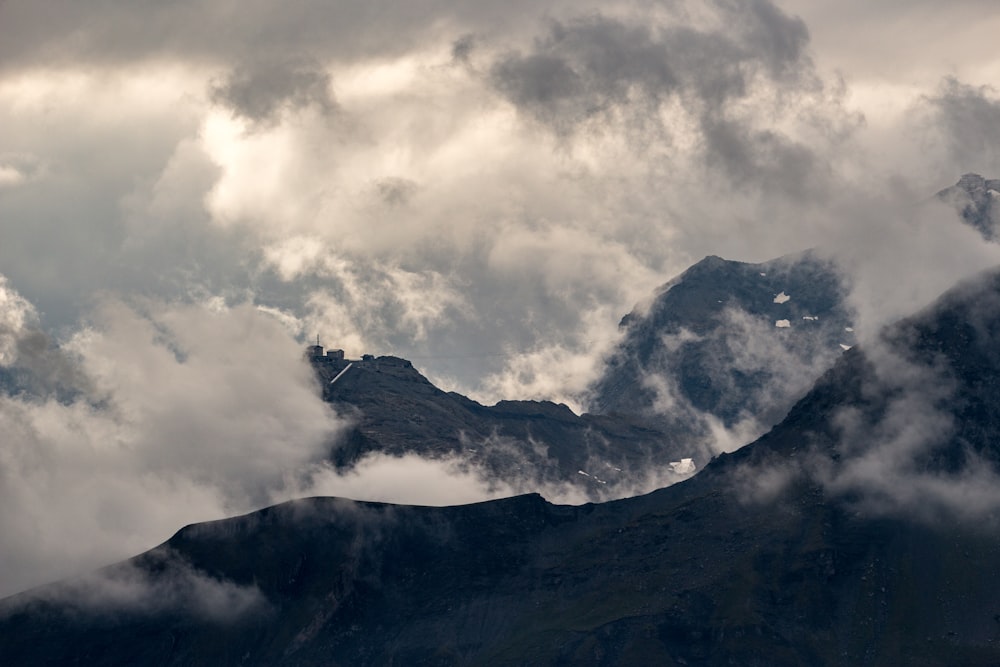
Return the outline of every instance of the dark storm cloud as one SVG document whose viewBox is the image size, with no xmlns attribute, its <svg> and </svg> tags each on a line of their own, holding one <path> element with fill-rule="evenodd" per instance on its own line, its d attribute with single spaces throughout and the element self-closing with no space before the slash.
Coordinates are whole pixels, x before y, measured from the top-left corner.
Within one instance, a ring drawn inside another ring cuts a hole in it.
<svg viewBox="0 0 1000 667">
<path fill-rule="evenodd" d="M 936 94 L 928 97 L 927 101 L 934 112 L 932 126 L 944 135 L 945 148 L 962 171 L 977 171 L 988 177 L 994 177 L 1000 169 L 1000 98 L 996 89 L 990 86 L 975 86 L 966 84 L 953 77 L 948 77 L 941 84 Z"/>
<path fill-rule="evenodd" d="M 818 178 L 824 171 L 814 153 L 809 147 L 771 130 L 758 130 L 740 123 L 709 115 L 702 119 L 702 128 L 707 160 L 710 166 L 718 168 L 731 177 L 735 186 L 751 185 L 763 187 L 772 192 L 782 192 L 796 198 L 821 195 Z"/>
<path fill-rule="evenodd" d="M 403 206 L 414 196 L 419 188 L 418 184 L 411 180 L 403 178 L 387 177 L 376 182 L 375 187 L 379 200 L 388 206 L 392 207 Z"/>
<path fill-rule="evenodd" d="M 468 63 L 471 56 L 476 46 L 476 40 L 474 36 L 467 34 L 459 38 L 452 43 L 452 48 L 451 52 L 453 61 L 457 63 Z"/>
<path fill-rule="evenodd" d="M 165 64 L 176 73 L 175 94 L 146 110 L 109 85 L 79 98 L 119 100 L 105 115 L 116 120 L 81 130 L 69 114 L 23 113 L 16 118 L 40 136 L 27 147 L 69 167 L 59 173 L 66 182 L 11 192 L 4 228 L 45 249 L 40 259 L 0 247 L 2 269 L 41 308 L 46 325 L 71 323 L 93 289 L 152 292 L 162 297 L 221 294 L 232 303 L 252 297 L 304 317 L 311 292 L 334 294 L 331 320 L 356 323 L 371 348 L 381 332 L 397 332 L 379 351 L 414 352 L 412 330 L 431 345 L 459 335 L 461 348 L 488 351 L 542 344 L 580 327 L 581 310 L 599 307 L 611 323 L 632 305 L 633 296 L 689 258 L 665 260 L 664 237 L 646 223 L 671 208 L 674 183 L 647 184 L 668 172 L 713 183 L 716 176 L 746 189 L 808 190 L 822 150 L 769 126 L 771 108 L 757 103 L 758 86 L 793 97 L 795 86 L 814 86 L 804 23 L 765 1 L 696 3 L 560 2 L 506 4 L 439 1 L 347 3 L 300 0 L 283 5 L 187 0 L 151 8 L 46 0 L 50 21 L 18 0 L 4 6 L 9 28 L 0 43 L 8 63 L 41 60 L 47 67 L 115 73 L 138 82 Z M 501 97 L 586 151 L 593 136 L 576 129 L 593 120 L 597 136 L 631 141 L 625 150 L 600 156 L 602 166 L 589 174 L 553 155 L 536 122 L 500 127 Z M 317 245 L 312 263 L 293 257 L 282 265 L 279 286 L 260 259 L 285 242 L 292 247 Z M 389 308 L 366 296 L 345 300 L 335 277 L 310 275 L 328 266 L 349 266 L 357 293 L 387 292 Z M 220 105 L 250 126 L 252 137 L 229 134 Z M 396 263 L 406 266 L 403 280 L 370 280 Z M 670 146 L 672 133 L 695 133 L 694 148 Z M 68 156 L 39 142 L 65 136 L 60 145 L 81 144 Z M 440 285 L 440 300 L 405 290 L 429 283 Z M 315 113 L 335 106 L 345 123 L 334 127 Z M 462 370 L 466 384 L 478 383 L 489 370 Z M 97 165 L 79 169 L 82 154 L 102 156 Z M 598 192 L 603 203 L 590 207 L 585 195 Z M 581 256 L 589 262 L 588 276 L 578 276 Z M 466 296 L 461 308 L 450 308 L 456 293 Z"/>
<path fill-rule="evenodd" d="M 745 43 L 751 52 L 759 54 L 774 76 L 794 74 L 795 64 L 805 57 L 805 51 L 809 38 L 808 28 L 801 18 L 789 15 L 769 0 L 719 0 L 718 4 L 725 9 L 736 23 L 734 27 L 742 33 Z"/>
<path fill-rule="evenodd" d="M 772 127 L 758 128 L 762 114 L 747 114 L 736 106 L 767 87 L 772 104 L 800 105 L 799 95 L 823 92 L 807 53 L 809 34 L 801 20 L 787 15 L 769 1 L 737 2 L 722 0 L 711 4 L 719 26 L 662 25 L 633 23 L 597 14 L 564 22 L 552 21 L 547 33 L 526 52 L 509 52 L 495 62 L 490 71 L 491 84 L 520 111 L 565 138 L 589 121 L 608 122 L 624 118 L 628 133 L 645 143 L 651 135 L 668 137 L 675 132 L 676 109 L 666 105 L 674 101 L 694 119 L 707 166 L 727 174 L 737 186 L 774 188 L 799 197 L 816 194 L 818 161 L 812 148 Z"/>
<path fill-rule="evenodd" d="M 275 122 L 282 111 L 293 110 L 314 106 L 324 113 L 331 113 L 335 108 L 331 90 L 331 76 L 316 63 L 307 59 L 286 59 L 255 62 L 236 67 L 223 81 L 215 84 L 211 90 L 212 101 L 230 107 L 233 114 L 257 122 L 267 124 Z"/>
<path fill-rule="evenodd" d="M 630 93 L 638 93 L 646 104 L 655 104 L 679 85 L 670 67 L 668 53 L 648 28 L 627 26 L 615 20 L 598 16 L 565 24 L 554 22 L 547 36 L 537 42 L 532 52 L 525 55 L 513 53 L 502 58 L 492 68 L 491 77 L 496 88 L 519 108 L 559 131 L 568 131 L 589 117 L 628 102 Z"/>
<path fill-rule="evenodd" d="M 703 107 L 704 113 L 721 114 L 728 101 L 746 96 L 754 78 L 761 75 L 775 81 L 807 79 L 811 64 L 805 53 L 809 35 L 802 21 L 787 16 L 767 0 L 744 3 L 722 1 L 713 3 L 721 22 L 731 29 L 631 24 L 615 18 L 598 15 L 563 22 L 553 21 L 546 35 L 536 41 L 529 53 L 512 52 L 498 60 L 490 70 L 495 87 L 519 108 L 559 131 L 569 131 L 589 117 L 623 106 L 637 106 L 646 114 L 673 95 L 685 95 L 687 105 Z"/>
<path fill-rule="evenodd" d="M 91 382 L 76 360 L 55 345 L 49 336 L 40 329 L 26 331 L 20 334 L 17 340 L 16 372 L 20 387 L 34 395 L 42 397 L 54 396 L 66 400 L 92 391 Z"/>
<path fill-rule="evenodd" d="M 8 0 L 0 6 L 0 70 L 40 62 L 65 65 L 113 65 L 172 59 L 181 54 L 191 62 L 223 62 L 292 53 L 310 53 L 321 59 L 342 59 L 400 54 L 427 43 L 429 37 L 452 26 L 468 24 L 501 31 L 537 9 L 537 3 L 520 0 L 502 3 L 432 0 L 347 2 L 322 0 L 294 0 L 280 4 L 261 0 L 233 3 L 214 0 L 181 0 L 165 3 L 97 2 L 85 0 Z M 556 1 L 549 6 L 578 4 Z"/>
</svg>

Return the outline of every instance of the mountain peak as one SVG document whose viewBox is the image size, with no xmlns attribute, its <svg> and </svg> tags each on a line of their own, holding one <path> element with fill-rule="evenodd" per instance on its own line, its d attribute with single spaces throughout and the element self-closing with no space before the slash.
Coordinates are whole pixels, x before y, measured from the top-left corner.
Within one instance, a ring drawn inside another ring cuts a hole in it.
<svg viewBox="0 0 1000 667">
<path fill-rule="evenodd" d="M 602 377 L 591 387 L 591 412 L 640 415 L 668 431 L 676 441 L 698 442 L 696 460 L 703 464 L 715 450 L 716 424 L 731 428 L 753 425 L 754 433 L 762 432 L 779 420 L 821 371 L 833 364 L 845 346 L 854 345 L 852 315 L 843 300 L 845 289 L 836 268 L 815 251 L 810 250 L 755 264 L 708 256 L 660 288 L 647 308 L 637 309 L 623 319 L 625 335 L 612 354 Z"/>
<path fill-rule="evenodd" d="M 989 179 L 972 172 L 962 175 L 956 184 L 937 193 L 937 198 L 953 206 L 965 222 L 979 231 L 986 240 L 995 241 L 1000 237 L 998 230 L 1000 226 L 1000 204 L 996 203 L 1000 196 L 1000 179 Z"/>
<path fill-rule="evenodd" d="M 991 189 L 995 190 L 1000 189 L 1000 179 L 987 179 L 979 174 L 970 172 L 961 176 L 956 186 L 965 190 L 970 193 L 984 189 Z"/>
</svg>

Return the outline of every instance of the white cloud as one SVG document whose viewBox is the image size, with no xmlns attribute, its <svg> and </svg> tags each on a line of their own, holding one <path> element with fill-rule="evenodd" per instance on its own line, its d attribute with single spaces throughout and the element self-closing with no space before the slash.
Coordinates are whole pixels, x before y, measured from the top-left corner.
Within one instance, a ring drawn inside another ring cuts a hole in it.
<svg viewBox="0 0 1000 667">
<path fill-rule="evenodd" d="M 38 600 L 54 604 L 69 612 L 127 613 L 135 615 L 151 615 L 175 613 L 182 610 L 211 623 L 226 624 L 252 614 L 262 614 L 272 611 L 267 599 L 256 586 L 241 586 L 227 580 L 220 580 L 196 569 L 176 552 L 165 550 L 148 555 L 143 566 L 155 568 L 152 572 L 135 563 L 123 563 L 58 584 L 19 600 L 28 603 Z"/>
<path fill-rule="evenodd" d="M 300 347 L 273 318 L 247 305 L 224 309 L 146 302 L 138 309 L 111 300 L 94 313 L 91 327 L 78 332 L 64 347 L 77 358 L 82 372 L 92 382 L 91 392 L 70 402 L 28 395 L 0 397 L 0 422 L 6 435 L 0 457 L 0 549 L 5 565 L 0 587 L 7 593 L 32 583 L 92 567 L 147 549 L 186 523 L 244 511 L 287 497 L 285 478 L 295 470 L 327 456 L 342 425 L 322 401 Z"/>
<path fill-rule="evenodd" d="M 16 360 L 18 340 L 26 329 L 31 326 L 37 326 L 38 316 L 34 306 L 13 289 L 5 277 L 0 276 L 0 366 L 9 366 Z"/>
<path fill-rule="evenodd" d="M 504 482 L 488 483 L 477 470 L 461 459 L 451 458 L 432 460 L 413 455 L 398 457 L 375 454 L 363 459 L 348 471 L 338 473 L 326 465 L 315 469 L 310 476 L 308 489 L 310 493 L 361 500 L 435 506 L 456 505 L 515 495 L 516 490 Z"/>
</svg>

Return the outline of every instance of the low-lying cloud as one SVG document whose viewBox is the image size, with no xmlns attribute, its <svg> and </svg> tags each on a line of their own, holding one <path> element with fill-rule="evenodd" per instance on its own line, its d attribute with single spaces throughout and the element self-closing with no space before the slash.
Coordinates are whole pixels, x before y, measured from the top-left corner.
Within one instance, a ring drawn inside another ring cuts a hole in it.
<svg viewBox="0 0 1000 667">
<path fill-rule="evenodd" d="M 948 523 L 959 520 L 990 527 L 1000 507 L 1000 473 L 995 446 L 997 425 L 992 415 L 991 388 L 998 370 L 995 343 L 1000 302 L 995 274 L 950 291 L 945 299 L 917 317 L 882 331 L 882 335 L 862 345 L 833 377 L 819 383 L 824 396 L 839 399 L 837 403 L 800 416 L 796 423 L 806 425 L 807 430 L 790 434 L 801 441 L 796 457 L 783 460 L 768 459 L 740 470 L 737 479 L 748 499 L 770 503 L 795 480 L 807 480 L 822 487 L 829 496 L 866 516 L 887 516 Z M 856 375 L 843 375 L 847 368 Z"/>
<path fill-rule="evenodd" d="M 145 556 L 142 563 L 128 562 L 77 577 L 27 594 L 9 602 L 4 612 L 17 612 L 21 606 L 42 603 L 55 605 L 63 614 L 97 615 L 112 618 L 120 614 L 132 616 L 183 613 L 211 623 L 230 624 L 254 615 L 265 614 L 273 610 L 263 593 L 254 585 L 239 585 L 231 581 L 214 577 L 195 568 L 180 555 L 168 548 Z"/>
<path fill-rule="evenodd" d="M 6 593 L 50 578 L 93 567 L 149 548 L 187 522 L 215 518 L 265 505 L 287 495 L 286 475 L 298 468 L 326 457 L 343 425 L 321 399 L 299 345 L 276 319 L 248 305 L 231 308 L 210 304 L 125 303 L 110 299 L 94 312 L 89 324 L 56 349 L 48 347 L 26 357 L 23 341 L 38 335 L 27 326 L 17 330 L 19 352 L 12 368 L 48 371 L 49 357 L 72 368 L 72 379 L 83 378 L 70 398 L 27 391 L 0 396 L 0 419 L 6 435 L 0 464 L 2 507 L 0 511 L 0 546 L 5 566 L 0 588 Z"/>
</svg>

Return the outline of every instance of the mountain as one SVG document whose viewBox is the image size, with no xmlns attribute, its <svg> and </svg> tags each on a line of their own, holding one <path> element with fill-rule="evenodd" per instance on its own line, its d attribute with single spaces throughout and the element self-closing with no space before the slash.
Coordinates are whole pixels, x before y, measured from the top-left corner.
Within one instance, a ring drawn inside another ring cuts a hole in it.
<svg viewBox="0 0 1000 667">
<path fill-rule="evenodd" d="M 368 455 L 379 453 L 394 456 L 413 454 L 435 459 L 458 456 L 490 479 L 536 490 L 548 483 L 575 485 L 585 496 L 595 500 L 625 495 L 682 479 L 694 471 L 681 460 L 689 456 L 683 442 L 676 442 L 654 426 L 629 416 L 577 415 L 564 405 L 545 401 L 503 401 L 487 407 L 456 393 L 441 391 L 420 374 L 409 361 L 396 357 L 367 355 L 362 360 L 350 361 L 314 353 L 311 361 L 323 388 L 323 397 L 354 423 L 346 438 L 331 449 L 330 459 L 341 469 L 349 468 Z M 655 481 L 650 479 L 650 468 L 657 468 Z"/>
<path fill-rule="evenodd" d="M 779 421 L 810 386 L 855 341 L 852 325 L 853 314 L 845 302 L 847 291 L 834 264 L 813 250 L 757 264 L 707 257 L 658 289 L 650 305 L 636 309 L 620 322 L 625 337 L 609 357 L 605 370 L 590 390 L 590 408 L 594 413 L 642 416 L 679 440 L 691 442 L 700 464 L 717 451 L 718 426 L 750 433 L 740 446 Z"/>
<path fill-rule="evenodd" d="M 408 507 L 325 498 L 299 500 L 231 519 L 186 527 L 159 548 L 94 575 L 30 591 L 0 603 L 0 655 L 6 664 L 173 665 L 733 665 L 1000 665 L 1000 577 L 993 576 L 1000 552 L 997 518 L 1000 441 L 1000 270 L 954 289 L 929 309 L 892 327 L 875 344 L 846 352 L 775 428 L 750 445 L 716 458 L 695 477 L 647 495 L 598 505 L 556 506 L 535 495 L 449 508 Z"/>
<path fill-rule="evenodd" d="M 707 257 L 658 289 L 649 303 L 636 308 L 620 321 L 625 335 L 608 358 L 603 373 L 587 392 L 588 414 L 577 416 L 563 406 L 542 401 L 504 401 L 489 407 L 434 387 L 405 360 L 388 357 L 357 362 L 343 376 L 337 377 L 348 363 L 316 358 L 325 398 L 357 421 L 346 444 L 332 451 L 334 463 L 345 469 L 370 453 L 381 452 L 398 456 L 409 453 L 438 458 L 457 454 L 482 469 L 491 479 L 513 481 L 528 491 L 549 483 L 574 483 L 595 501 L 619 496 L 680 480 L 718 454 L 753 440 L 779 421 L 825 370 L 856 342 L 846 283 L 837 265 L 817 251 L 807 251 L 758 264 Z M 971 185 L 974 179 L 966 175 L 959 184 Z"/>
<path fill-rule="evenodd" d="M 843 285 L 834 265 L 813 251 L 756 264 L 707 257 L 661 288 L 648 310 L 635 310 L 621 321 L 627 332 L 590 394 L 592 413 L 578 416 L 563 405 L 542 401 L 503 401 L 487 407 L 458 394 L 439 391 L 404 358 L 369 356 L 353 362 L 318 352 L 311 355 L 326 400 L 355 422 L 347 440 L 331 450 L 331 460 L 344 470 L 374 452 L 398 456 L 412 453 L 431 458 L 460 456 L 492 479 L 534 491 L 548 484 L 572 484 L 594 501 L 624 496 L 682 480 L 720 451 L 720 429 L 730 429 L 741 438 L 726 446 L 742 446 L 778 421 L 809 387 L 855 341 Z"/>
<path fill-rule="evenodd" d="M 937 198 L 952 205 L 959 213 L 966 223 L 979 231 L 986 240 L 997 241 L 1000 227 L 1000 204 L 997 203 L 1000 198 L 1000 179 L 986 179 L 978 174 L 970 173 L 962 176 L 956 184 L 937 193 Z"/>
</svg>

